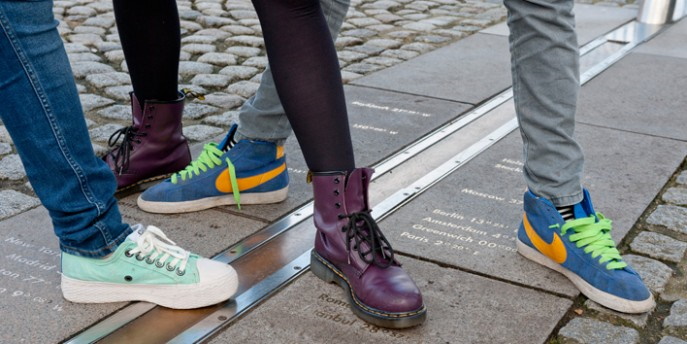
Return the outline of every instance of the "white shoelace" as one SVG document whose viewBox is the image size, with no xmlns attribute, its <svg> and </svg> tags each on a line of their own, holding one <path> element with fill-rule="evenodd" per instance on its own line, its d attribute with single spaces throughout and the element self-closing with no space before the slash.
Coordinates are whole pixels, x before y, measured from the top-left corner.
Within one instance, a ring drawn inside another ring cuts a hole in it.
<svg viewBox="0 0 687 344">
<path fill-rule="evenodd" d="M 151 261 L 157 260 L 161 266 L 165 264 L 168 259 L 172 258 L 168 265 L 170 269 L 178 269 L 178 273 L 184 273 L 186 265 L 190 256 L 189 252 L 179 247 L 162 232 L 159 228 L 153 226 L 149 226 L 136 240 L 137 247 L 130 250 L 128 254 L 140 254 L 141 257 L 147 257 Z"/>
</svg>

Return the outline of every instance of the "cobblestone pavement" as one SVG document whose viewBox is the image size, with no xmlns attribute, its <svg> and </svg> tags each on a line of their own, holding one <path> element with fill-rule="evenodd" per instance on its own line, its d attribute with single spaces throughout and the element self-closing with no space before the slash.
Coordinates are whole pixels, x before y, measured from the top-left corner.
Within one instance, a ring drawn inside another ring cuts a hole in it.
<svg viewBox="0 0 687 344">
<path fill-rule="evenodd" d="M 612 312 L 590 301 L 578 300 L 551 343 L 655 343 L 666 344 L 687 343 L 687 198 L 687 164 L 683 164 L 682 171 L 676 174 L 626 238 L 621 246 L 626 258 L 645 279 L 657 297 L 658 307 L 649 314 L 631 316 Z M 180 70 L 180 85 L 207 95 L 205 101 L 188 103 L 184 114 L 185 134 L 196 143 L 220 134 L 230 125 L 238 107 L 255 92 L 267 61 L 258 20 L 248 0 L 205 0 L 201 1 L 178 1 L 182 31 L 182 48 Z M 498 0 L 354 0 L 336 44 L 345 82 L 394 65 L 460 39 L 505 19 L 506 10 Z M 104 154 L 110 133 L 130 122 L 128 99 L 131 86 L 116 29 L 110 0 L 76 0 L 72 1 L 55 1 L 55 14 L 60 23 L 59 30 L 70 58 L 96 153 Z M 36 207 L 39 203 L 28 182 L 15 149 L 4 126 L 0 123 L 0 220 Z M 578 3 L 593 3 L 598 5 L 636 7 L 635 0 L 582 0 Z"/>
</svg>

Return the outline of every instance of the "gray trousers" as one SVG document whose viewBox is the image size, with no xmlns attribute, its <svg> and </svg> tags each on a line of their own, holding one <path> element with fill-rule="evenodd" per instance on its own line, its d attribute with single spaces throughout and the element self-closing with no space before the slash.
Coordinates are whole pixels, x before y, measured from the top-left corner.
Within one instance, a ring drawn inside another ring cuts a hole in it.
<svg viewBox="0 0 687 344">
<path fill-rule="evenodd" d="M 573 12 L 573 0 L 504 0 L 508 13 L 508 25 L 510 29 L 510 46 L 515 107 L 523 140 L 524 176 L 529 189 L 536 195 L 549 199 L 557 206 L 571 205 L 582 201 L 581 179 L 584 159 L 581 148 L 573 137 L 579 84 L 579 54 Z M 290 135 L 291 129 L 280 102 L 269 67 L 264 73 L 257 93 L 245 103 L 240 112 L 237 139 L 246 138 L 282 142 Z M 322 8 L 333 38 L 336 39 L 351 0 L 321 0 Z"/>
</svg>

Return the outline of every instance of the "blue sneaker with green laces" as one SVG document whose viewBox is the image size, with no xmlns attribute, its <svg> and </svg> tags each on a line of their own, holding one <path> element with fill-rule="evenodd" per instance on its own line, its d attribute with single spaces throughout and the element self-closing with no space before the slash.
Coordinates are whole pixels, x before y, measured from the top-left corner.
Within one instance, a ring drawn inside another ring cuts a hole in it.
<svg viewBox="0 0 687 344">
<path fill-rule="evenodd" d="M 528 191 L 524 194 L 524 217 L 518 231 L 517 249 L 520 254 L 529 259 L 563 274 L 588 298 L 608 308 L 624 313 L 641 313 L 649 311 L 655 306 L 654 298 L 637 273 L 623 260 L 611 236 L 611 221 L 599 213 L 595 212 L 588 191 L 584 189 L 584 199 L 573 207 L 574 219 L 565 221 L 556 208 L 549 200 L 539 197 Z"/>
<path fill-rule="evenodd" d="M 202 210 L 224 205 L 235 205 L 239 206 L 247 204 L 265 204 L 281 202 L 287 198 L 289 181 L 284 148 L 271 142 L 255 140 L 244 140 L 234 143 L 233 138 L 238 126 L 234 125 L 221 143 L 210 143 L 205 145 L 200 156 L 183 170 L 173 174 L 170 178 L 147 190 L 139 196 L 137 203 L 142 210 L 153 213 L 182 213 Z"/>
</svg>

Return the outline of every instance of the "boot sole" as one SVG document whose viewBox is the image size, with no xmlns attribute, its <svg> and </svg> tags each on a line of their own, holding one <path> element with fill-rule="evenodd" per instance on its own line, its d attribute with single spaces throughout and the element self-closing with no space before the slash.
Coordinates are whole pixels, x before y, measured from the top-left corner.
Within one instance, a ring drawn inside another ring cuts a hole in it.
<svg viewBox="0 0 687 344">
<path fill-rule="evenodd" d="M 655 301 L 651 293 L 648 299 L 640 301 L 634 301 L 621 298 L 603 291 L 593 286 L 573 272 L 558 264 L 521 241 L 517 239 L 517 251 L 524 257 L 560 273 L 567 277 L 578 289 L 583 294 L 591 300 L 608 308 L 621 312 L 634 314 L 637 313 L 643 313 L 649 311 L 655 307 Z"/>
<path fill-rule="evenodd" d="M 203 284 L 167 285 L 127 285 L 119 283 L 98 282 L 78 280 L 62 275 L 61 280 L 61 289 L 66 300 L 77 303 L 103 303 L 137 301 L 143 301 L 174 309 L 190 309 L 204 307 L 216 304 L 229 299 L 236 293 L 238 286 L 238 278 L 236 272 L 232 270 L 233 273 L 229 273 Z"/>
<path fill-rule="evenodd" d="M 395 313 L 391 313 L 383 311 L 367 306 L 358 299 L 353 292 L 344 274 L 313 250 L 311 254 L 311 263 L 310 268 L 314 275 L 328 283 L 335 283 L 345 290 L 351 308 L 356 315 L 363 320 L 374 325 L 385 328 L 398 329 L 413 327 L 422 324 L 426 318 L 426 309 L 423 305 L 420 309 L 411 312 Z"/>
<path fill-rule="evenodd" d="M 167 214 L 192 212 L 199 211 L 225 205 L 236 205 L 236 202 L 232 194 L 227 195 L 210 197 L 192 201 L 176 202 L 162 202 L 148 201 L 144 200 L 139 196 L 137 200 L 138 207 L 146 212 Z M 241 194 L 241 205 L 260 204 L 268 204 L 282 202 L 288 197 L 288 186 L 282 189 L 270 192 L 254 193 L 247 193 Z"/>
<path fill-rule="evenodd" d="M 142 192 L 153 186 L 157 184 L 156 182 L 171 177 L 172 173 L 168 173 L 170 174 L 165 174 L 141 180 L 133 184 L 120 188 L 115 191 L 115 195 L 120 197 L 124 197 L 138 192 Z"/>
</svg>

